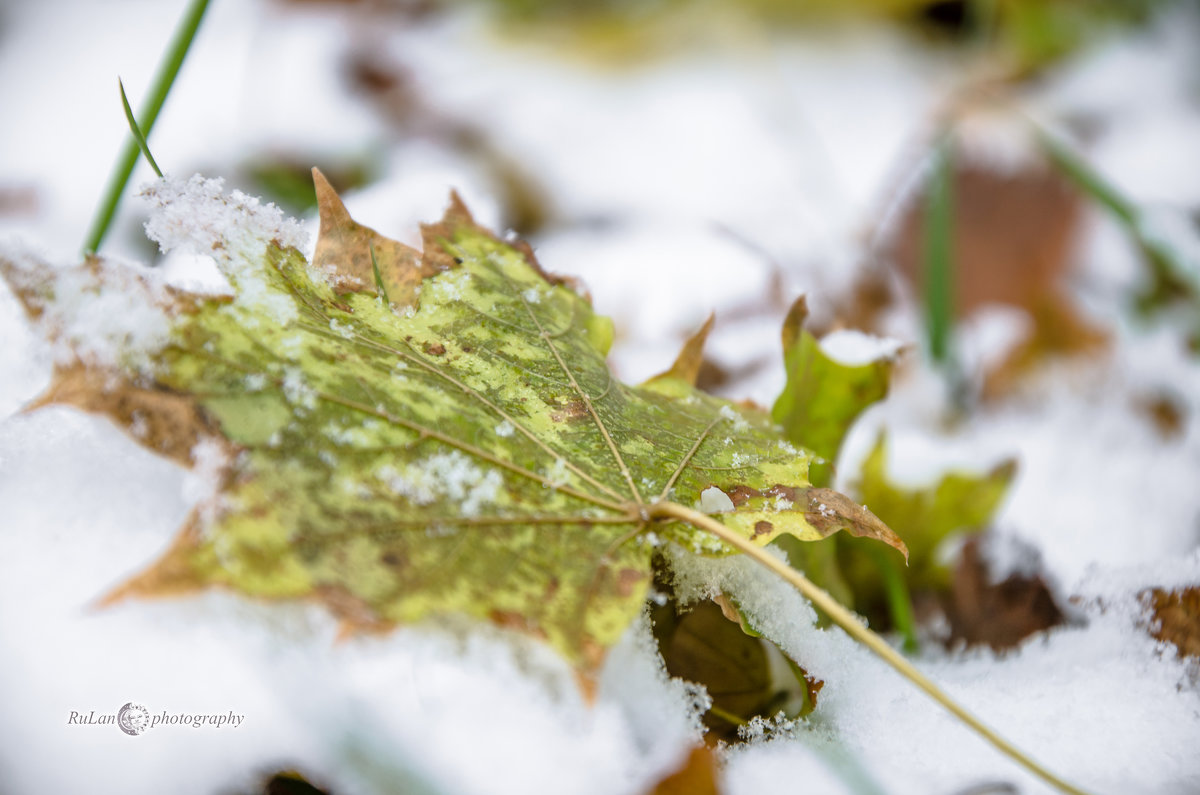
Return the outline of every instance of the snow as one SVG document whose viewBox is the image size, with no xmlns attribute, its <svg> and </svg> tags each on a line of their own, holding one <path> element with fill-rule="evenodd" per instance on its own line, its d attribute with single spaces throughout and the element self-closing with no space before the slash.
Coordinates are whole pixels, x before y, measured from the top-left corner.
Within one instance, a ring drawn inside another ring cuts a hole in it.
<svg viewBox="0 0 1200 795">
<path fill-rule="evenodd" d="M 403 25 L 295 4 L 215 3 L 151 141 L 158 161 L 183 173 L 230 174 L 248 152 L 382 150 L 380 181 L 345 198 L 351 214 L 383 232 L 417 244 L 417 223 L 439 217 L 450 187 L 458 187 L 477 219 L 499 228 L 502 185 L 474 159 L 434 136 L 401 138 L 340 80 L 343 53 L 368 38 L 407 69 L 414 88 L 441 116 L 473 123 L 552 200 L 554 217 L 532 242 L 548 270 L 583 275 L 599 313 L 615 316 L 614 367 L 631 383 L 661 371 L 714 308 L 718 319 L 706 352 L 733 374 L 721 394 L 770 404 L 783 382 L 778 329 L 793 297 L 806 293 L 816 322 L 851 284 L 869 228 L 919 156 L 931 114 L 958 77 L 945 60 L 885 31 L 827 32 L 677 56 L 607 72 L 494 39 L 477 16 Z M 198 445 L 191 473 L 145 451 L 104 420 L 64 408 L 18 411 L 45 387 L 56 352 L 37 338 L 6 286 L 0 293 L 0 702 L 0 790 L 16 792 L 204 793 L 251 790 L 261 773 L 293 766 L 334 792 L 643 793 L 687 755 L 708 694 L 665 675 L 643 618 L 612 653 L 589 704 L 565 664 L 538 643 L 450 621 L 340 642 L 332 617 L 312 606 L 254 603 L 224 592 L 97 608 L 98 598 L 161 554 L 194 507 L 215 491 L 227 453 L 211 441 Z M 1098 792 L 1185 793 L 1200 790 L 1197 670 L 1148 635 L 1143 590 L 1200 584 L 1200 365 L 1180 347 L 1178 330 L 1131 323 L 1124 301 L 1139 272 L 1135 252 L 1112 222 L 1095 213 L 1082 229 L 1076 292 L 1114 331 L 1116 346 L 1104 360 L 1049 369 L 1016 397 L 947 426 L 945 383 L 911 356 L 888 401 L 863 416 L 837 466 L 844 487 L 882 428 L 889 432 L 888 471 L 899 484 L 926 485 L 948 470 L 985 471 L 1009 456 L 1018 459 L 1017 477 L 982 550 L 991 576 L 1038 572 L 1071 607 L 1072 620 L 1004 655 L 925 648 L 915 663 L 991 726 L 1069 780 Z M 661 543 L 691 598 L 733 590 L 750 619 L 825 682 L 814 718 L 725 751 L 722 783 L 727 793 L 816 792 L 950 793 L 992 781 L 1032 794 L 1048 791 L 838 631 L 817 629 L 811 607 L 746 559 L 706 560 Z M 120 73 L 136 106 L 181 3 L 8 3 L 0 49 L 0 100 L 15 121 L 0 131 L 0 188 L 33 186 L 36 208 L 0 218 L 0 234 L 35 241 L 3 248 L 24 261 L 71 262 L 126 127 L 112 85 Z M 1088 161 L 1144 207 L 1151 230 L 1194 258 L 1197 235 L 1186 214 L 1200 204 L 1200 115 L 1194 101 L 1199 16 L 1181 9 L 1074 57 L 1019 100 L 1054 129 L 1070 118 L 1089 122 Z M 67 284 L 69 311 L 46 319 L 99 362 L 131 348 L 147 358 L 165 340 L 165 321 L 153 304 L 163 283 L 228 291 L 255 301 L 254 283 L 227 254 L 278 240 L 306 251 L 312 229 L 220 182 L 192 178 L 151 183 L 151 237 L 173 253 L 144 281 L 143 203 L 126 200 L 105 250 L 115 277 L 134 290 L 95 297 L 85 275 Z M 416 500 L 447 497 L 479 512 L 500 493 L 502 477 L 450 454 L 387 478 Z M 113 711 L 131 700 L 157 712 L 246 715 L 241 727 L 158 727 L 135 739 L 107 727 L 67 726 L 71 710 Z M 990 308 L 955 337 L 967 367 L 998 361 L 1026 328 L 1021 315 Z M 885 340 L 843 330 L 825 336 L 821 347 L 840 361 L 863 362 L 921 340 L 919 317 L 890 317 Z M 972 116 L 971 155 L 1009 168 L 1024 152 L 1021 132 L 1003 115 Z M 1131 407 L 1160 390 L 1176 397 L 1188 421 L 1168 440 Z M 313 391 L 297 371 L 285 373 L 285 393 L 311 407 Z M 730 510 L 729 496 L 708 488 L 701 509 Z M 746 421 L 732 408 L 720 441 Z M 557 484 L 570 476 L 561 463 L 547 474 Z"/>
<path fill-rule="evenodd" d="M 877 361 L 894 359 L 905 345 L 902 341 L 886 337 L 879 337 L 851 329 L 840 329 L 825 335 L 820 341 L 820 349 L 828 357 L 841 364 L 851 366 L 865 365 Z"/>
<path fill-rule="evenodd" d="M 169 340 L 170 324 L 163 306 L 168 301 L 164 281 L 158 274 L 119 260 L 103 260 L 93 268 L 61 268 L 56 284 L 55 300 L 35 321 L 47 337 L 54 340 L 54 359 L 61 364 L 67 365 L 77 356 L 86 362 L 105 368 L 128 367 L 134 371 L 149 366 L 151 358 Z M 15 284 L 35 290 L 42 282 L 42 274 L 48 266 L 37 255 L 22 247 L 11 246 L 0 249 L 0 256 L 16 266 L 13 278 Z"/>
<path fill-rule="evenodd" d="M 718 487 L 714 486 L 710 486 L 701 491 L 700 498 L 700 510 L 706 513 L 720 513 L 734 510 L 734 505 L 730 497 Z"/>
<path fill-rule="evenodd" d="M 398 470 L 391 465 L 385 465 L 377 474 L 394 492 L 408 498 L 418 505 L 428 505 L 440 499 L 448 499 L 455 502 L 464 516 L 477 516 L 484 506 L 495 501 L 503 484 L 503 478 L 497 469 L 482 469 L 476 462 L 461 452 L 453 450 L 447 453 L 439 453 Z"/>
<path fill-rule="evenodd" d="M 308 234 L 299 223 L 289 218 L 276 206 L 235 190 L 225 195 L 223 178 L 206 178 L 197 173 L 186 180 L 165 178 L 144 186 L 141 192 L 154 211 L 145 225 L 146 235 L 157 243 L 164 254 L 180 248 L 200 254 L 229 249 L 231 254 L 254 258 L 268 242 L 275 241 L 282 247 L 307 248 Z M 218 262 L 237 263 L 236 257 L 222 257 Z"/>
</svg>

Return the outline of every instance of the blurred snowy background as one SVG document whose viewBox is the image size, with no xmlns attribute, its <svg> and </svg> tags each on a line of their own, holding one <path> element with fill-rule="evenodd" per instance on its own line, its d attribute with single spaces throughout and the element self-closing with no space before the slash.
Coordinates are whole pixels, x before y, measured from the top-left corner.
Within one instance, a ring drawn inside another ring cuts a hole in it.
<svg viewBox="0 0 1200 795">
<path fill-rule="evenodd" d="M 770 405 L 784 383 L 778 330 L 791 300 L 804 292 L 819 332 L 856 327 L 908 346 L 891 397 L 856 425 L 837 471 L 847 489 L 881 428 L 889 430 L 889 475 L 910 485 L 1016 458 L 1018 477 L 977 552 L 989 584 L 1017 575 L 1042 584 L 1062 618 L 1008 651 L 940 644 L 935 620 L 917 662 L 965 704 L 1061 775 L 1096 792 L 1200 792 L 1200 704 L 1195 664 L 1155 637 L 1144 590 L 1200 587 L 1200 378 L 1194 302 L 1136 308 L 1150 269 L 1131 237 L 1093 197 L 1065 190 L 1048 170 L 1031 129 L 1053 130 L 1161 231 L 1183 263 L 1200 263 L 1200 13 L 1194 4 L 876 2 L 841 10 L 834 4 L 690 2 L 568 4 L 214 0 L 150 142 L 160 166 L 178 177 L 200 170 L 312 221 L 308 167 L 322 167 L 359 221 L 415 244 L 418 222 L 438 218 L 453 187 L 484 224 L 527 237 L 548 270 L 580 276 L 619 332 L 611 363 L 626 382 L 666 369 L 682 341 L 716 311 L 704 383 L 718 393 Z M 420 626 L 380 638 L 333 644 L 334 621 L 317 608 L 256 605 L 229 595 L 93 610 L 94 599 L 159 554 L 205 486 L 203 478 L 147 453 L 105 421 L 62 408 L 19 413 L 49 381 L 51 358 L 0 285 L 0 756 L 2 792 L 257 792 L 272 772 L 292 768 L 331 792 L 643 793 L 680 764 L 701 732 L 694 690 L 665 674 L 644 621 L 612 656 L 595 705 L 584 704 L 564 666 L 543 650 L 495 632 L 460 634 Z M 185 4 L 160 0 L 0 1 L 0 237 L 66 263 L 75 259 L 127 128 L 116 90 L 120 75 L 136 109 Z M 838 632 L 818 630 L 802 600 L 739 561 L 711 573 L 756 594 L 744 607 L 788 638 L 783 647 L 826 683 L 814 719 L 728 750 L 719 780 L 725 792 L 1037 793 L 1045 789 Z M 913 239 L 933 142 L 948 122 L 955 128 L 960 240 L 955 384 L 929 362 Z M 161 729 L 132 740 L 110 728 L 66 726 L 70 710 L 112 711 L 130 699 L 159 710 L 245 713 L 239 729 Z M 157 264 L 140 227 L 147 212 L 130 190 L 102 253 Z M 180 282 L 211 278 L 200 261 L 159 262 Z M 995 6 L 987 26 L 970 15 Z M 153 176 L 139 162 L 134 185 Z"/>
</svg>

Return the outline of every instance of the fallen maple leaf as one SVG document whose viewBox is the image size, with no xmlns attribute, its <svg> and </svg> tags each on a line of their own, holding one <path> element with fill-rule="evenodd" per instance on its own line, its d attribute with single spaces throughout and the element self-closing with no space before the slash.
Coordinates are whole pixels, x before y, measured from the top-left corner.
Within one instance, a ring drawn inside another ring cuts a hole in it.
<svg viewBox="0 0 1200 795">
<path fill-rule="evenodd" d="M 809 486 L 810 454 L 788 443 L 764 413 L 709 396 L 694 388 L 699 341 L 689 344 L 674 368 L 639 388 L 617 382 L 604 363 L 612 328 L 572 289 L 544 273 L 529 253 L 479 228 L 456 197 L 441 223 L 423 228 L 424 251 L 419 253 L 354 222 L 319 172 L 314 172 L 322 226 L 311 265 L 277 212 L 235 192 L 224 196 L 217 181 L 158 182 L 146 192 L 160 207 L 147 229 L 165 248 L 189 248 L 213 257 L 233 288 L 233 296 L 197 295 L 156 285 L 149 274 L 93 259 L 75 268 L 56 270 L 29 259 L 0 259 L 0 271 L 45 334 L 66 345 L 46 399 L 108 414 L 143 442 L 180 460 L 223 452 L 217 492 L 196 506 L 179 536 L 158 562 L 110 594 L 108 601 L 223 586 L 258 597 L 320 600 L 356 630 L 455 614 L 485 619 L 543 638 L 587 674 L 643 608 L 655 545 L 668 538 L 698 553 L 727 554 L 732 548 L 694 526 L 697 507 L 729 531 L 762 546 L 784 533 L 813 542 L 841 529 L 904 549 L 901 541 L 871 514 L 836 492 Z M 113 291 L 148 306 L 150 338 L 108 333 L 109 346 L 93 350 L 79 318 L 93 302 L 112 301 Z"/>
<path fill-rule="evenodd" d="M 619 383 L 604 364 L 613 329 L 579 294 L 541 270 L 527 247 L 506 244 L 476 225 L 456 197 L 441 224 L 423 227 L 424 251 L 419 254 L 354 223 L 322 177 L 315 174 L 323 230 L 312 265 L 303 257 L 299 226 L 237 191 L 223 195 L 220 180 L 158 181 L 145 192 L 159 207 L 146 229 L 163 247 L 212 256 L 233 289 L 233 295 L 194 294 L 159 283 L 150 272 L 92 258 L 74 268 L 54 269 L 30 255 L 0 256 L 0 271 L 34 322 L 59 349 L 54 384 L 46 399 L 106 413 L 152 447 L 219 473 L 214 493 L 198 503 L 175 542 L 157 563 L 109 595 L 108 601 L 223 586 L 263 598 L 319 600 L 357 629 L 455 614 L 483 618 L 543 638 L 575 665 L 585 687 L 609 648 L 643 608 L 654 546 L 668 539 L 700 554 L 744 553 L 797 589 L 855 638 L 1006 754 L 1063 791 L 1078 792 L 986 727 L 838 603 L 762 547 L 783 534 L 815 542 L 841 529 L 906 549 L 898 537 L 864 507 L 807 480 L 811 454 L 793 447 L 763 411 L 705 395 L 693 386 L 695 346 L 690 344 L 673 368 L 639 388 Z"/>
</svg>

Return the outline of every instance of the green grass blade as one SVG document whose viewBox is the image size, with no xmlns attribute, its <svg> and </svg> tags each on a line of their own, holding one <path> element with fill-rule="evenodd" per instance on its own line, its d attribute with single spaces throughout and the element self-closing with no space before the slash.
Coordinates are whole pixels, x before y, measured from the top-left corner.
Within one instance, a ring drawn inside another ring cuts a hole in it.
<svg viewBox="0 0 1200 795">
<path fill-rule="evenodd" d="M 138 124 L 131 108 L 122 82 L 119 77 L 118 82 L 123 107 L 132 133 L 140 148 L 143 155 L 158 177 L 163 177 L 162 172 L 152 155 L 145 137 Z"/>
<path fill-rule="evenodd" d="M 1127 227 L 1136 226 L 1138 213 L 1134 204 L 1123 197 L 1120 193 L 1067 146 L 1056 138 L 1044 132 L 1039 132 L 1040 144 L 1052 163 L 1084 193 L 1111 212 Z"/>
<path fill-rule="evenodd" d="M 915 653 L 919 648 L 916 632 L 916 625 L 910 592 L 902 572 L 886 549 L 870 547 L 867 552 L 878 568 L 883 582 L 888 608 L 896 630 L 903 636 L 904 650 L 908 653 Z"/>
<path fill-rule="evenodd" d="M 193 41 L 210 0 L 192 0 L 178 27 L 155 77 L 141 115 L 145 136 L 149 135 Z M 131 137 L 124 147 L 113 170 L 83 246 L 84 253 L 89 254 L 98 250 L 111 225 L 122 195 L 131 175 L 140 151 L 138 142 Z"/>
<path fill-rule="evenodd" d="M 938 144 L 934 152 L 934 163 L 928 186 L 924 222 L 923 281 L 926 315 L 928 349 L 931 358 L 936 364 L 944 365 L 949 363 L 951 339 L 954 318 L 953 295 L 953 250 L 952 141 L 947 134 Z"/>
<path fill-rule="evenodd" d="M 373 245 L 369 249 L 373 271 L 375 284 L 378 294 L 385 307 L 390 304 L 390 300 L 382 280 Z"/>
</svg>

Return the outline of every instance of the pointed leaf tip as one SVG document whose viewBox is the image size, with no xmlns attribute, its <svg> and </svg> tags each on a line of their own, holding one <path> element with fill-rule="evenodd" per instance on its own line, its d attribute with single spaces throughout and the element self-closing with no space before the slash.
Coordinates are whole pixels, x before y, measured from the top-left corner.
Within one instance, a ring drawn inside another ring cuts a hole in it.
<svg viewBox="0 0 1200 795">
<path fill-rule="evenodd" d="M 457 190 L 452 189 L 450 193 L 450 203 L 444 215 L 443 221 L 453 220 L 459 222 L 473 225 L 477 225 L 472 215 Z"/>
<path fill-rule="evenodd" d="M 654 381 L 671 378 L 681 380 L 692 386 L 696 385 L 698 376 L 703 363 L 703 348 L 709 334 L 715 322 L 715 313 L 712 313 L 700 329 L 686 341 L 671 368 L 649 380 Z"/>
<path fill-rule="evenodd" d="M 344 204 L 332 186 L 318 167 L 312 167 L 312 174 L 316 196 L 321 230 L 323 231 L 327 228 L 333 228 L 353 222 Z"/>
<path fill-rule="evenodd" d="M 493 239 L 498 240 L 493 233 L 478 225 L 456 190 L 451 190 L 449 204 L 442 218 L 437 223 L 421 225 L 423 256 L 423 263 L 432 272 L 449 270 L 459 265 L 459 260 L 450 252 L 446 250 L 446 243 L 452 241 L 460 230 L 471 230 L 482 233 Z"/>
<path fill-rule="evenodd" d="M 404 308 L 417 305 L 416 288 L 424 277 L 435 272 L 425 266 L 419 252 L 354 221 L 338 194 L 320 170 L 314 167 L 312 171 L 318 206 L 320 229 L 312 263 L 314 268 L 331 278 L 336 290 L 341 293 L 374 291 L 383 296 L 396 308 Z"/>
<path fill-rule="evenodd" d="M 808 314 L 806 296 L 800 295 L 793 303 L 786 316 L 782 329 L 782 343 L 785 357 L 800 339 Z"/>
</svg>

